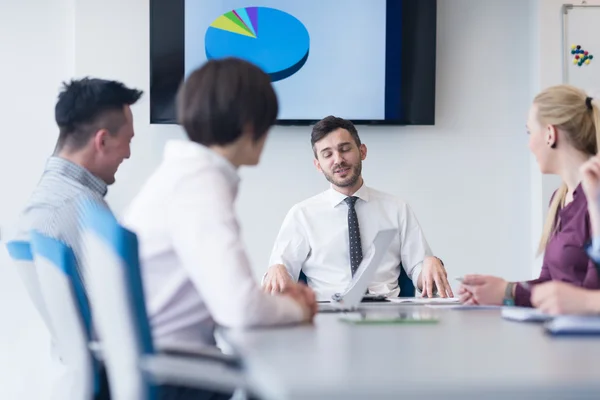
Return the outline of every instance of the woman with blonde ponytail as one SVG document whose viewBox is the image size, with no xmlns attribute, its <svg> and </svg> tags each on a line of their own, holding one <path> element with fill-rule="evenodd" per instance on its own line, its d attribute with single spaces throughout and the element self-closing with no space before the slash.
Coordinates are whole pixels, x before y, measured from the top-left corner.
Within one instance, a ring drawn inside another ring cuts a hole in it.
<svg viewBox="0 0 600 400">
<path fill-rule="evenodd" d="M 459 291 L 462 302 L 468 304 L 484 304 L 533 306 L 531 290 L 546 282 L 556 281 L 567 282 L 578 288 L 600 289 L 600 280 L 596 266 L 587 254 L 586 246 L 591 240 L 590 216 L 586 195 L 582 186 L 582 169 L 598 152 L 600 141 L 600 111 L 597 102 L 580 89 L 567 85 L 558 85 L 546 89 L 536 96 L 530 109 L 527 124 L 530 150 L 534 155 L 542 173 L 559 175 L 563 183 L 552 197 L 538 251 L 544 254 L 542 269 L 539 279 L 520 283 L 507 281 L 499 277 L 478 275 L 470 275 L 465 277 Z"/>
<path fill-rule="evenodd" d="M 569 283 L 561 282 L 549 282 L 533 287 L 532 302 L 534 306 L 547 313 L 554 314 L 600 314 L 600 290 L 591 290 L 579 287 Z M 596 155 L 583 165 L 580 171 L 582 178 L 582 187 L 586 195 L 593 239 L 588 249 L 588 254 L 598 267 L 600 267 L 600 156 Z M 600 107 L 596 99 L 588 98 L 592 108 L 596 130 L 600 129 Z"/>
</svg>

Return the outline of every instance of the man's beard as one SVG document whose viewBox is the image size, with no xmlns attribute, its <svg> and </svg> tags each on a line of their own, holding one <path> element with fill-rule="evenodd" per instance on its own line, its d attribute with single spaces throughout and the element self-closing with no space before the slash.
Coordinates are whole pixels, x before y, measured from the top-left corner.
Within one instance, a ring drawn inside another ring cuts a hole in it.
<svg viewBox="0 0 600 400">
<path fill-rule="evenodd" d="M 341 187 L 349 187 L 354 185 L 359 180 L 362 170 L 362 162 L 360 161 L 355 165 L 351 166 L 345 163 L 333 165 L 332 171 L 344 168 L 351 167 L 351 174 L 345 178 L 339 179 L 335 177 L 335 173 L 329 174 L 324 172 L 324 175 L 328 181 L 336 186 Z"/>
</svg>

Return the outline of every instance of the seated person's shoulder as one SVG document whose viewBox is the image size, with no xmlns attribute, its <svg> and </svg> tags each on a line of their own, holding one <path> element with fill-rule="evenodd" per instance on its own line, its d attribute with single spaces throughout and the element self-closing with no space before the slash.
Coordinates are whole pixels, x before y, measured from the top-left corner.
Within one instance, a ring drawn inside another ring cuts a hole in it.
<svg viewBox="0 0 600 400">
<path fill-rule="evenodd" d="M 222 172 L 213 168 L 207 168 L 198 167 L 183 172 L 179 175 L 171 178 L 172 191 L 176 193 L 182 193 L 191 191 L 196 193 L 200 191 L 203 197 L 218 197 L 231 192 L 231 189 L 235 186 L 233 177 L 228 177 Z M 163 189 L 168 190 L 168 187 L 163 187 Z M 205 190 L 209 188 L 212 190 Z"/>
<path fill-rule="evenodd" d="M 30 230 L 36 230 L 57 237 L 61 237 L 61 230 L 70 228 L 78 223 L 81 213 L 81 207 L 86 201 L 101 204 L 99 200 L 83 193 L 76 194 L 78 195 L 63 198 L 60 202 L 52 203 L 42 202 L 29 204 L 20 215 L 17 225 L 17 230 L 14 240 L 24 240 L 28 238 Z"/>
<path fill-rule="evenodd" d="M 371 199 L 380 202 L 386 206 L 395 207 L 399 209 L 405 209 L 409 207 L 408 202 L 401 197 L 374 189 L 369 189 L 369 195 Z"/>
<path fill-rule="evenodd" d="M 288 214 L 292 215 L 309 211 L 325 206 L 328 204 L 327 192 L 322 192 L 318 194 L 308 198 L 300 202 L 293 205 L 290 209 Z"/>
</svg>

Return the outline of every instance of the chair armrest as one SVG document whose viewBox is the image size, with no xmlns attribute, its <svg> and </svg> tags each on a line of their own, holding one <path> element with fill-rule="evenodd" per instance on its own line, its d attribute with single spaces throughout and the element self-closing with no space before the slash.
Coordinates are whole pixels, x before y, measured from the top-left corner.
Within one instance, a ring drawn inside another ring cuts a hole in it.
<svg viewBox="0 0 600 400">
<path fill-rule="evenodd" d="M 208 360 L 203 358 L 195 359 L 188 355 L 182 357 L 173 355 L 159 354 L 160 355 L 145 356 L 140 361 L 140 367 L 154 384 L 161 385 L 165 384 L 199 388 L 220 391 L 233 392 L 237 389 L 247 389 L 247 383 L 241 371 L 241 370 L 213 360 Z"/>
<path fill-rule="evenodd" d="M 157 352 L 162 354 L 183 357 L 190 357 L 194 359 L 203 359 L 221 362 L 231 367 L 238 368 L 240 367 L 240 359 L 234 355 L 224 354 L 219 348 L 212 346 L 200 346 L 196 344 L 181 342 L 165 342 L 164 341 L 156 343 Z"/>
</svg>

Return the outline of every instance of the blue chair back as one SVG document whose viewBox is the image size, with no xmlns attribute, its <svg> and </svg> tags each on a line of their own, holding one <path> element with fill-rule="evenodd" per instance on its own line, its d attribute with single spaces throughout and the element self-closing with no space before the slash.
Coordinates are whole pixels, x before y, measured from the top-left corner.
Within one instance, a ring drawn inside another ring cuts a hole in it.
<svg viewBox="0 0 600 400">
<path fill-rule="evenodd" d="M 398 285 L 400 289 L 399 297 L 415 297 L 415 288 L 412 281 L 405 271 L 401 264 L 400 267 L 400 273 L 398 281 Z M 302 283 L 307 284 L 307 278 L 303 271 L 300 271 L 299 282 L 304 282 Z"/>
<path fill-rule="evenodd" d="M 30 243 L 26 241 L 11 241 L 6 244 L 8 253 L 16 267 L 19 276 L 24 285 L 27 292 L 35 307 L 49 331 L 52 337 L 54 337 L 53 330 L 48 312 L 45 305 L 41 291 L 37 272 L 32 253 Z"/>
<path fill-rule="evenodd" d="M 34 230 L 30 232 L 31 250 L 38 275 L 40 292 L 47 310 L 54 332 L 60 356 L 64 363 L 73 386 L 73 398 L 82 399 L 93 399 L 100 389 L 100 368 L 98 363 L 92 355 L 89 346 L 93 336 L 93 332 L 89 304 L 79 275 L 77 271 L 75 257 L 72 249 L 62 242 Z"/>
<path fill-rule="evenodd" d="M 102 344 L 103 356 L 110 384 L 111 400 L 144 400 L 156 398 L 156 389 L 145 377 L 139 366 L 139 359 L 155 353 L 150 326 L 146 310 L 139 261 L 137 236 L 132 232 L 119 225 L 111 211 L 101 205 L 93 203 L 85 203 L 81 205 L 84 224 L 83 234 L 84 260 L 90 283 L 89 288 L 97 330 Z"/>
</svg>

